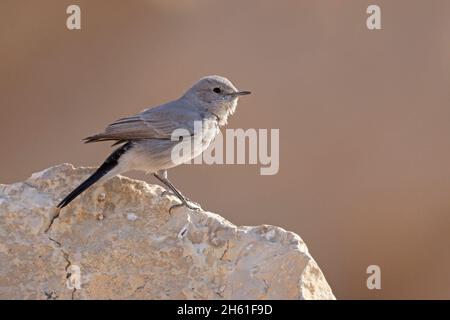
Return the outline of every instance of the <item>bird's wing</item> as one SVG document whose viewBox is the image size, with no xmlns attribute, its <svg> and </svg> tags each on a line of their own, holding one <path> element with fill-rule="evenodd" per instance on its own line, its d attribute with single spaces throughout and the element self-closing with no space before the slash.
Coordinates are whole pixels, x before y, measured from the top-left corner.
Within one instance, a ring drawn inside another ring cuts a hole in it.
<svg viewBox="0 0 450 320">
<path fill-rule="evenodd" d="M 191 136 L 194 131 L 194 117 L 188 112 L 181 112 L 176 108 L 171 107 L 171 105 L 166 105 L 146 110 L 138 114 L 117 120 L 108 126 L 103 133 L 97 134 L 84 139 L 85 143 L 114 140 L 119 143 L 131 140 L 148 139 L 166 139 L 170 140 L 174 130 L 179 129 L 186 129 Z"/>
</svg>

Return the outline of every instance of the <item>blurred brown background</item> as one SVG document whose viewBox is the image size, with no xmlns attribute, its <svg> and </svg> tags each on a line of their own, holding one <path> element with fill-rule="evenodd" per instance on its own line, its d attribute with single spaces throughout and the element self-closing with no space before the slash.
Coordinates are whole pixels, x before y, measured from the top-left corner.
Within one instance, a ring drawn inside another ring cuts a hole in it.
<svg viewBox="0 0 450 320">
<path fill-rule="evenodd" d="M 289 1 L 133 0 L 47 1 L 1 0 L 0 7 L 0 131 L 1 136 L 0 183 L 9 183 L 26 179 L 31 173 L 64 162 L 90 166 L 100 164 L 111 150 L 108 143 L 84 145 L 79 139 L 103 129 L 109 122 L 177 97 L 202 75 L 219 74 L 228 77 L 240 88 L 254 91 L 253 95 L 241 100 L 237 113 L 230 121 L 229 128 L 280 128 L 280 172 L 274 176 L 259 176 L 259 166 L 184 166 L 172 170 L 170 175 L 178 187 L 205 208 L 221 214 L 236 224 L 273 224 L 298 233 L 305 240 L 338 298 L 450 298 L 450 58 L 450 1 L 356 1 L 327 0 Z M 369 31 L 366 27 L 366 9 L 369 4 L 381 5 L 383 31 Z M 82 12 L 82 31 L 66 30 L 66 6 L 80 4 Z M 381 265 L 382 290 L 366 289 L 366 267 L 372 264 Z"/>
</svg>

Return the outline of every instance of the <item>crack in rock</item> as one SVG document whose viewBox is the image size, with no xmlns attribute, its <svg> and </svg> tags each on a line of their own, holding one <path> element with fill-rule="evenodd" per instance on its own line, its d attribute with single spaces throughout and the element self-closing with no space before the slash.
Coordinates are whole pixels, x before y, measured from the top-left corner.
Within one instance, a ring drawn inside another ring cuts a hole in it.
<svg viewBox="0 0 450 320">
<path fill-rule="evenodd" d="M 67 263 L 65 267 L 66 277 L 66 286 L 67 288 L 72 290 L 71 297 L 72 301 L 74 298 L 74 296 L 76 292 L 79 287 L 80 277 L 80 270 L 78 266 L 74 265 L 72 265 L 72 263 L 70 259 L 70 255 L 63 249 L 61 242 L 58 241 L 50 236 L 48 236 L 48 239 L 56 245 L 57 249 L 61 252 L 63 257 Z M 74 275 L 73 271 L 68 270 L 72 267 L 76 267 L 75 269 L 75 273 Z"/>
</svg>

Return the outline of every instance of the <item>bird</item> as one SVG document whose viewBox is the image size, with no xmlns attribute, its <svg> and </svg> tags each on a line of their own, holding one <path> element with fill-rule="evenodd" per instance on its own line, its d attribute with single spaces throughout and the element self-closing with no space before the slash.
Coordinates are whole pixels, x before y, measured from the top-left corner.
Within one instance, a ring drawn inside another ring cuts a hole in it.
<svg viewBox="0 0 450 320">
<path fill-rule="evenodd" d="M 167 170 L 179 165 L 184 161 L 188 161 L 199 155 L 209 146 L 220 131 L 220 128 L 226 125 L 229 117 L 235 113 L 239 97 L 250 94 L 250 91 L 239 91 L 227 78 L 216 75 L 211 75 L 202 78 L 186 91 L 180 98 L 158 106 L 145 109 L 137 114 L 120 119 L 108 125 L 104 131 L 83 139 L 84 143 L 91 143 L 107 141 L 114 141 L 113 146 L 119 145 L 93 173 L 62 200 L 56 207 L 62 209 L 92 185 L 108 179 L 131 170 L 143 171 L 151 174 L 172 191 L 181 203 L 171 207 L 185 206 L 193 210 L 198 210 L 199 206 L 181 193 L 168 178 Z M 184 154 L 181 161 L 173 159 L 173 149 L 176 145 L 186 141 L 192 141 L 194 152 Z M 174 130 L 181 130 L 186 133 L 177 140 L 172 138 Z M 195 123 L 201 123 L 201 130 L 195 130 Z"/>
</svg>

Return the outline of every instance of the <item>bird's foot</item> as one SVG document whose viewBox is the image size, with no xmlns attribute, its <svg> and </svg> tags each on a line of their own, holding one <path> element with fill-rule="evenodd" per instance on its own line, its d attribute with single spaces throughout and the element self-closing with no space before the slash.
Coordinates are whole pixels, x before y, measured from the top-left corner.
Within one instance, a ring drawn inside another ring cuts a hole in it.
<svg viewBox="0 0 450 320">
<path fill-rule="evenodd" d="M 201 205 L 199 203 L 195 202 L 190 199 L 186 197 L 185 200 L 186 204 L 187 202 L 187 206 L 189 209 L 196 210 L 202 210 Z"/>
<path fill-rule="evenodd" d="M 169 209 L 169 213 L 172 213 L 172 210 L 177 208 L 180 207 L 186 207 L 191 210 L 198 211 L 202 210 L 201 206 L 198 203 L 194 202 L 187 198 L 183 198 L 185 199 L 180 199 L 181 203 L 180 204 L 176 204 L 170 207 L 172 208 Z"/>
</svg>

